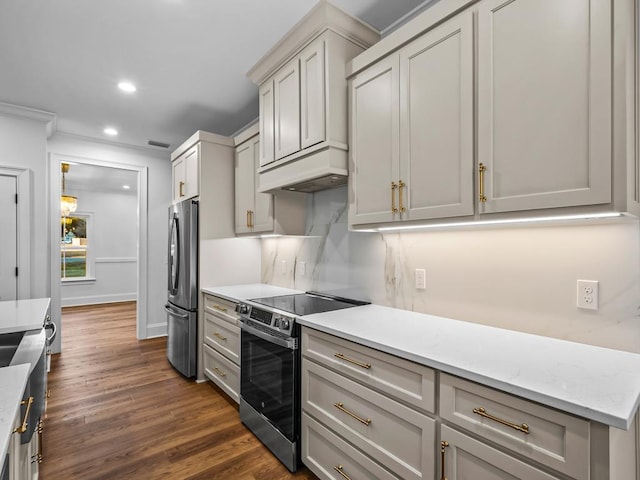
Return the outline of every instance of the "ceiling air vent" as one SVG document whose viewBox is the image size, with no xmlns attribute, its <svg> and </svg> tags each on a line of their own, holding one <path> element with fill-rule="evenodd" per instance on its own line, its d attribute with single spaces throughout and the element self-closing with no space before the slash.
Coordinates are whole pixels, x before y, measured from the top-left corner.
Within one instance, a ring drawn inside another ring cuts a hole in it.
<svg viewBox="0 0 640 480">
<path fill-rule="evenodd" d="M 165 148 L 167 148 L 171 145 L 169 144 L 157 141 L 152 140 L 148 140 L 148 145 Z"/>
</svg>

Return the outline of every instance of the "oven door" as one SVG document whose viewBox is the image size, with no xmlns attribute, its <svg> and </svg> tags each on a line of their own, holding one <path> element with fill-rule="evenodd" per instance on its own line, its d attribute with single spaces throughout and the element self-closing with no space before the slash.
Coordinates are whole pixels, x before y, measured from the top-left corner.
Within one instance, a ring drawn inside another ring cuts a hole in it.
<svg viewBox="0 0 640 480">
<path fill-rule="evenodd" d="M 297 439 L 299 417 L 295 414 L 299 409 L 299 351 L 296 345 L 285 346 L 280 338 L 270 338 L 269 334 L 258 331 L 241 322 L 241 377 L 240 394 L 242 398 L 246 402 L 264 417 L 288 439 L 294 443 Z"/>
</svg>

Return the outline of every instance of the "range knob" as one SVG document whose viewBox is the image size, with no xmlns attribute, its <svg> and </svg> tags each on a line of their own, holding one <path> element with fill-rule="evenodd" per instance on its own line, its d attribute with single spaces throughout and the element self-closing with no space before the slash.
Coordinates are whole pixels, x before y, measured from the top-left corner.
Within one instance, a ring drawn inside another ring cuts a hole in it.
<svg viewBox="0 0 640 480">
<path fill-rule="evenodd" d="M 290 326 L 290 322 L 288 319 L 284 318 L 283 317 L 280 321 L 280 328 L 283 330 L 289 330 Z"/>
<path fill-rule="evenodd" d="M 237 305 L 236 306 L 236 312 L 242 315 L 245 315 L 249 313 L 249 309 L 248 305 L 244 304 L 239 304 Z"/>
</svg>

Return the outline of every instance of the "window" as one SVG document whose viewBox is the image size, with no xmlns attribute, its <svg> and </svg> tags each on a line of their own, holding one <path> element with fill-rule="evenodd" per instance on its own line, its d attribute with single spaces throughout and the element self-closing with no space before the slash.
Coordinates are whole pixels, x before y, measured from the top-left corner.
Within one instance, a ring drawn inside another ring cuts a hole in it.
<svg viewBox="0 0 640 480">
<path fill-rule="evenodd" d="M 62 281 L 84 280 L 93 280 L 93 267 L 91 246 L 90 242 L 91 234 L 91 214 L 73 213 L 75 214 L 61 218 L 61 277 Z"/>
</svg>

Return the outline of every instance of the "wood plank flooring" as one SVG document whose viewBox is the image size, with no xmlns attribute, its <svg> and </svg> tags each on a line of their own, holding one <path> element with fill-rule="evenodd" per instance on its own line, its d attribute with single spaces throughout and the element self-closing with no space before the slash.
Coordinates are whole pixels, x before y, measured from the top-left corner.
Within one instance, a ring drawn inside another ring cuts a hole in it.
<svg viewBox="0 0 640 480">
<path fill-rule="evenodd" d="M 45 460 L 41 467 L 41 479 L 46 480 L 109 480 L 120 479 L 231 480 L 318 480 L 305 468 L 291 475 L 240 421 L 236 404 L 210 383 L 198 384 L 179 375 L 166 360 L 166 338 L 136 341 L 135 302 L 99 306 L 72 307 L 63 309 L 63 354 L 53 356 L 49 384 L 51 395 L 49 399 L 43 446 Z"/>
</svg>

